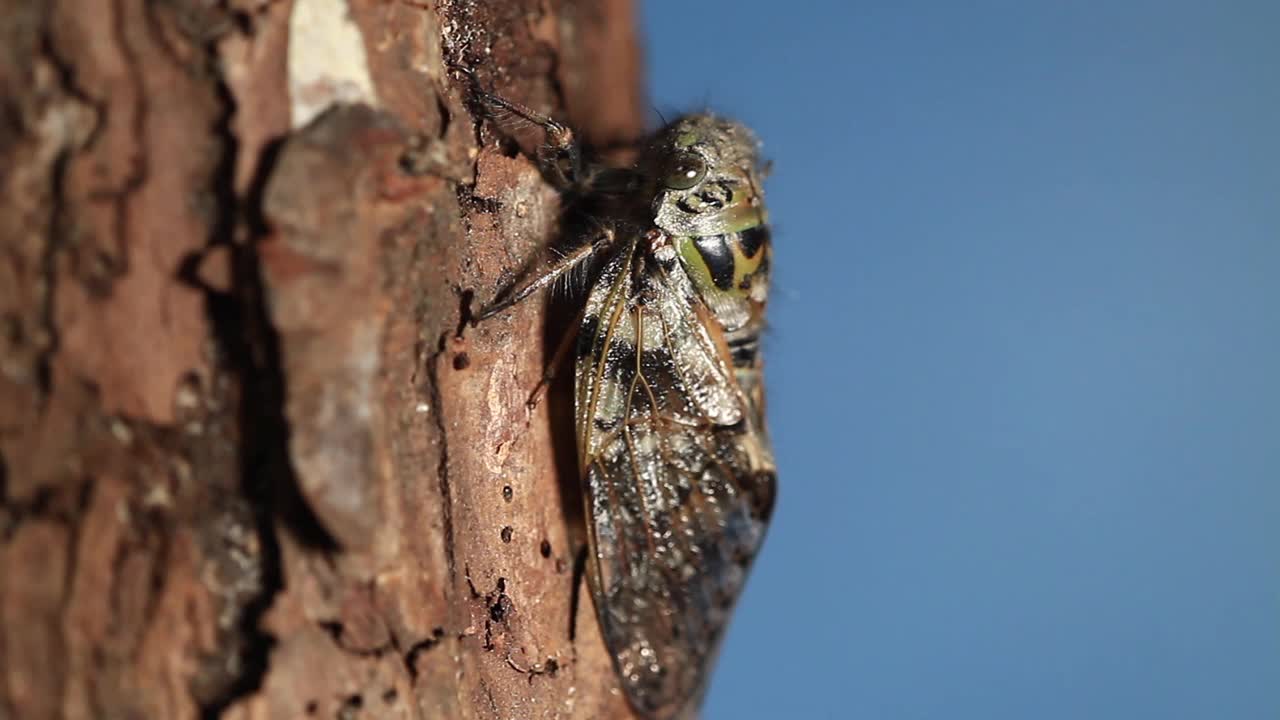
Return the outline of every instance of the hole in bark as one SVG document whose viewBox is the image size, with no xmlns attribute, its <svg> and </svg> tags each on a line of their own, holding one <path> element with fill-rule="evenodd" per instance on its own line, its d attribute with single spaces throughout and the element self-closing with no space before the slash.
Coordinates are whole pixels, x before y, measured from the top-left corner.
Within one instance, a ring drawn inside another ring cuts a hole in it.
<svg viewBox="0 0 1280 720">
<path fill-rule="evenodd" d="M 504 544 L 511 542 L 513 535 L 513 528 L 509 526 L 504 526 L 501 530 L 500 535 L 501 539 Z"/>
<path fill-rule="evenodd" d="M 359 716 L 364 703 L 361 695 L 357 694 L 347 697 L 340 708 L 337 715 L 338 720 L 354 720 Z"/>
<path fill-rule="evenodd" d="M 473 324 L 474 316 L 471 307 L 475 294 L 473 290 L 468 289 L 460 291 L 459 300 L 460 305 L 459 314 L 459 322 L 455 332 L 455 337 L 459 338 L 463 337 L 464 331 L 467 326 Z"/>
<path fill-rule="evenodd" d="M 453 118 L 451 112 L 440 93 L 436 93 L 435 97 L 437 109 L 440 119 L 440 128 L 439 137 L 444 138 L 447 134 Z"/>
<path fill-rule="evenodd" d="M 344 629 L 343 623 L 337 621 L 323 621 L 318 624 L 331 638 L 335 644 L 341 645 L 341 639 Z"/>
<path fill-rule="evenodd" d="M 505 578 L 500 577 L 497 581 L 494 593 L 487 594 L 485 599 L 488 606 L 490 620 L 495 623 L 503 623 L 514 609 L 514 604 L 510 598 L 505 592 L 506 586 Z"/>
<path fill-rule="evenodd" d="M 492 621 L 500 623 L 505 619 L 507 613 L 507 609 L 503 600 L 505 598 L 499 598 L 499 600 L 493 603 L 490 607 L 490 616 Z"/>
<path fill-rule="evenodd" d="M 543 558 L 549 558 L 551 554 L 552 550 L 549 540 L 544 539 L 541 543 L 540 548 L 540 553 Z"/>
</svg>

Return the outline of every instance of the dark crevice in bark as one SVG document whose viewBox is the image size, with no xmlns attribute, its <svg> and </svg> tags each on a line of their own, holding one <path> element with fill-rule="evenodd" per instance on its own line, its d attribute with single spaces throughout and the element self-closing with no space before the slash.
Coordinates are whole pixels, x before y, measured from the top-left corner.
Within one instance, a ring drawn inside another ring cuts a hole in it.
<svg viewBox="0 0 1280 720">
<path fill-rule="evenodd" d="M 586 565 L 588 558 L 588 546 L 584 544 L 577 549 L 573 566 L 571 598 L 569 616 L 568 637 L 571 643 L 576 642 L 577 632 L 577 618 L 582 596 L 581 588 L 586 571 Z"/>
<path fill-rule="evenodd" d="M 68 245 L 69 229 L 66 225 L 68 216 L 64 191 L 69 160 L 79 148 L 62 147 L 54 159 L 48 191 L 50 206 L 47 239 L 41 255 L 40 274 L 43 279 L 39 314 L 45 345 L 36 360 L 36 376 L 42 403 L 53 392 L 52 359 L 57 350 L 58 334 L 55 319 L 55 297 L 58 280 L 57 257 Z M 40 56 L 54 68 L 58 78 L 58 86 L 75 100 L 94 110 L 97 121 L 95 129 L 86 140 L 86 146 L 92 141 L 92 137 L 102 126 L 103 108 L 76 85 L 73 68 L 55 51 L 48 32 L 41 32 L 39 42 Z M 40 23 L 42 27 L 47 23 L 46 19 Z"/>
<path fill-rule="evenodd" d="M 236 409 L 239 445 L 239 493 L 255 530 L 260 550 L 260 590 L 241 607 L 232 634 L 222 641 L 222 651 L 237 657 L 206 660 L 209 665 L 235 668 L 240 672 L 223 680 L 222 687 L 201 702 L 201 720 L 215 720 L 234 701 L 260 688 L 268 666 L 268 656 L 274 640 L 259 628 L 261 618 L 283 586 L 279 543 L 275 535 L 275 486 L 294 482 L 287 455 L 287 428 L 283 413 L 283 380 L 276 341 L 267 318 L 255 254 L 247 236 L 236 237 L 246 218 L 254 217 L 257 195 L 252 195 L 243 202 L 234 189 L 234 170 L 242 146 L 231 125 L 236 109 L 235 100 L 226 84 L 219 79 L 216 88 L 224 110 L 215 130 L 223 148 L 212 178 L 213 221 L 206 251 L 228 252 L 231 276 L 230 292 L 204 286 L 206 309 L 221 361 L 239 391 L 239 397 L 225 399 Z M 206 49 L 211 70 L 216 62 L 216 51 L 211 43 Z M 185 279 L 200 286 L 193 263 Z M 264 160 L 259 167 L 263 174 L 269 171 L 270 163 Z M 205 257 L 191 258 L 195 264 Z"/>
<path fill-rule="evenodd" d="M 443 410 L 443 400 L 440 390 L 439 365 L 443 356 L 447 351 L 450 334 L 446 333 L 440 336 L 436 345 L 436 350 L 426 359 L 431 408 L 431 413 L 435 421 L 439 444 L 439 460 L 436 472 L 441 506 L 443 530 L 443 543 L 450 579 L 456 578 L 457 574 L 454 529 L 452 513 L 453 503 L 449 471 L 448 429 Z"/>
<path fill-rule="evenodd" d="M 41 273 L 44 279 L 39 316 L 45 335 L 45 346 L 36 358 L 35 376 L 42 402 L 46 400 L 53 391 L 52 358 L 57 351 L 58 337 L 54 319 L 55 305 L 54 299 L 57 282 L 56 261 L 59 253 L 65 245 L 66 229 L 60 226 L 65 199 L 62 191 L 70 152 L 65 148 L 55 160 L 51 175 L 50 199 L 52 204 L 48 232 L 48 239 L 41 257 Z"/>
<path fill-rule="evenodd" d="M 435 627 L 430 637 L 417 641 L 403 653 L 404 664 L 411 679 L 417 680 L 418 675 L 417 664 L 420 656 L 436 647 L 445 636 L 445 631 L 443 627 Z"/>
</svg>

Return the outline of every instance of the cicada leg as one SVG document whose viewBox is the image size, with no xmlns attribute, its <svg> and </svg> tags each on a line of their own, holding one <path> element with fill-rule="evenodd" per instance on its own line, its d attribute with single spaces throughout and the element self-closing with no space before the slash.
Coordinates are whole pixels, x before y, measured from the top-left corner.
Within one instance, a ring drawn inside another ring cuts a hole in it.
<svg viewBox="0 0 1280 720">
<path fill-rule="evenodd" d="M 545 288 L 583 264 L 589 262 L 594 255 L 613 243 L 614 233 L 609 229 L 604 227 L 598 235 L 539 271 L 527 272 L 515 282 L 499 292 L 493 300 L 479 311 L 472 320 L 473 325 L 485 320 L 517 304 L 536 292 Z M 558 371 L 573 344 L 586 311 L 585 304 L 563 335 L 540 380 L 526 400 L 526 406 L 530 409 L 535 408 Z"/>
<path fill-rule="evenodd" d="M 513 130 L 511 118 L 538 128 L 542 132 L 543 140 L 536 148 L 535 158 L 545 177 L 560 191 L 578 195 L 602 194 L 621 195 L 634 192 L 641 178 L 633 168 L 608 167 L 597 162 L 587 162 L 588 153 L 576 133 L 567 125 L 515 101 L 484 90 L 473 69 L 451 64 L 454 71 L 467 78 L 471 93 L 486 115 L 508 134 Z M 631 141 L 619 144 L 611 149 L 636 148 L 640 141 Z"/>
<path fill-rule="evenodd" d="M 584 194 L 595 192 L 618 194 L 632 191 L 638 176 L 633 170 L 624 168 L 584 167 L 582 145 L 571 128 L 520 103 L 484 90 L 473 70 L 459 66 L 451 68 L 467 78 L 472 93 L 489 118 L 501 124 L 505 116 L 512 116 L 541 129 L 546 141 L 537 147 L 537 160 L 545 177 L 562 192 Z M 499 291 L 493 299 L 475 314 L 473 324 L 483 321 L 519 303 L 534 293 L 547 287 L 589 262 L 598 252 L 611 246 L 615 237 L 611 228 L 603 228 L 576 248 L 540 268 L 526 269 L 516 281 Z M 585 312 L 584 308 L 561 339 L 541 379 L 525 402 L 530 409 L 536 407 L 573 344 Z"/>
<path fill-rule="evenodd" d="M 475 315 L 473 322 L 477 323 L 493 316 L 524 300 L 530 295 L 548 286 L 586 262 L 603 247 L 613 240 L 613 232 L 605 230 L 601 235 L 558 258 L 550 265 L 538 270 L 526 271 L 515 282 L 501 290 L 492 300 Z"/>
<path fill-rule="evenodd" d="M 501 125 L 505 116 L 512 116 L 540 128 L 546 141 L 537 148 L 537 159 L 545 174 L 560 190 L 576 188 L 582 176 L 581 169 L 582 150 L 574 132 L 566 125 L 531 109 L 518 102 L 484 90 L 473 70 L 459 66 L 451 66 L 454 70 L 468 79 L 472 94 L 482 107 L 488 117 Z"/>
</svg>

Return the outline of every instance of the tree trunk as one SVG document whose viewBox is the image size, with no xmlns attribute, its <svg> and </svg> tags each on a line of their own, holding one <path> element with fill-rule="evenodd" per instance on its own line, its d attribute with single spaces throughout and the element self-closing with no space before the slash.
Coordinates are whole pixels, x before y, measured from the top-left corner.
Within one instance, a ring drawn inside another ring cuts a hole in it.
<svg viewBox="0 0 1280 720">
<path fill-rule="evenodd" d="M 570 416 L 561 391 L 530 411 L 526 406 L 565 319 L 535 299 L 473 329 L 468 314 L 557 232 L 558 200 L 531 163 L 481 132 L 447 63 L 473 67 L 493 90 L 572 122 L 597 142 L 634 138 L 644 116 L 631 5 L 627 0 L 527 0 L 516 2 L 349 0 L 14 0 L 0 10 L 0 641 L 0 718 L 572 718 L 627 717 L 582 578 L 582 535 Z"/>
</svg>

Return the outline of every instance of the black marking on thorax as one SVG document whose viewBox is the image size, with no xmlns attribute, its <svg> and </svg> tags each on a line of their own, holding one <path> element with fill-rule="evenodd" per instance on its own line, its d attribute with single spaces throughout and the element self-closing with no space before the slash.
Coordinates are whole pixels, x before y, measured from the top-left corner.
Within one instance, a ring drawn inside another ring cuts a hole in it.
<svg viewBox="0 0 1280 720">
<path fill-rule="evenodd" d="M 739 232 L 739 240 L 743 255 L 748 258 L 754 258 L 761 248 L 765 246 L 770 240 L 771 233 L 767 225 L 761 224 Z"/>
<path fill-rule="evenodd" d="M 706 265 L 715 286 L 721 290 L 729 290 L 732 285 L 735 269 L 734 256 L 727 240 L 727 235 L 722 234 L 695 237 L 693 241 L 695 246 Z"/>
</svg>

